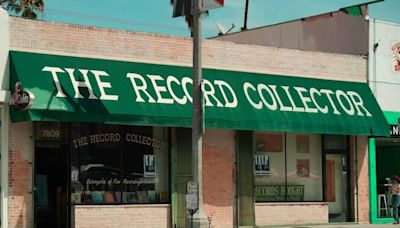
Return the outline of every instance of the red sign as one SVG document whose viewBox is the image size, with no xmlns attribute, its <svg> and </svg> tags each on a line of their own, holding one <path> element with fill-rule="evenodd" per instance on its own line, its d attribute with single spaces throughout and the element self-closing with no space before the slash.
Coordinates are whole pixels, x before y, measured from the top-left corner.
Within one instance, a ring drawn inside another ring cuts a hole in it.
<svg viewBox="0 0 400 228">
<path fill-rule="evenodd" d="M 19 111 L 23 111 L 27 109 L 32 105 L 34 101 L 34 97 L 33 94 L 28 91 L 26 91 L 22 90 L 22 88 L 20 82 L 16 82 L 15 87 L 15 91 L 13 92 L 9 103 L 11 107 L 15 108 L 14 109 Z"/>
<path fill-rule="evenodd" d="M 203 6 L 202 11 L 206 11 L 217 8 L 222 7 L 223 7 L 224 3 L 224 0 L 203 0 Z"/>
</svg>

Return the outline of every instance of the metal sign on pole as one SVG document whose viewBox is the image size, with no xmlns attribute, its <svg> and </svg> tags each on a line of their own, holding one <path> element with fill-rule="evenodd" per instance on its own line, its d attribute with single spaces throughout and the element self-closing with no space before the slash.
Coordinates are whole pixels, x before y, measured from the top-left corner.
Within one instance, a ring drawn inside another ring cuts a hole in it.
<svg viewBox="0 0 400 228">
<path fill-rule="evenodd" d="M 198 183 L 194 181 L 189 181 L 188 183 L 187 181 L 186 202 L 186 207 L 190 216 L 190 220 L 191 228 L 193 228 L 193 216 L 197 211 L 199 207 L 198 187 Z"/>
<path fill-rule="evenodd" d="M 181 16 L 190 15 L 192 14 L 193 4 L 195 0 L 173 0 L 173 17 L 177 17 Z M 202 0 L 201 3 L 200 12 L 204 12 L 213 9 L 221 7 L 223 7 L 224 3 L 224 0 Z"/>
<path fill-rule="evenodd" d="M 197 195 L 198 193 L 198 183 L 194 181 L 191 181 L 187 182 L 187 192 L 185 193 L 189 194 L 193 194 Z"/>
</svg>

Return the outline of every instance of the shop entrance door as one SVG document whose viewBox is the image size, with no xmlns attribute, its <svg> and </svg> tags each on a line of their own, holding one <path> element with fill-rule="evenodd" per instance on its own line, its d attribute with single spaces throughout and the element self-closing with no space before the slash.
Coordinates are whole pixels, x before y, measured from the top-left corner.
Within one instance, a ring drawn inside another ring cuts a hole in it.
<svg viewBox="0 0 400 228">
<path fill-rule="evenodd" d="M 348 221 L 348 203 L 349 201 L 348 196 L 349 188 L 348 181 L 348 165 L 347 158 L 346 154 L 326 154 L 325 158 L 326 166 L 325 189 L 325 194 L 327 203 L 328 201 L 329 215 L 329 222 L 344 222 Z"/>
<path fill-rule="evenodd" d="M 45 147 L 35 147 L 35 164 L 34 187 L 35 197 L 34 202 L 35 218 L 35 227 L 39 228 L 44 227 L 64 228 L 68 226 L 67 220 L 68 216 L 68 206 L 67 193 L 68 173 L 67 152 L 59 145 L 57 146 L 49 144 Z"/>
</svg>

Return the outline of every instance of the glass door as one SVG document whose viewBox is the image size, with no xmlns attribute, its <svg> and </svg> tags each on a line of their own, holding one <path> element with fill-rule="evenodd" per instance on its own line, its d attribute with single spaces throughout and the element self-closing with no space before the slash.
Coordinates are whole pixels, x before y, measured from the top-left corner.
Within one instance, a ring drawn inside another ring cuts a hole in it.
<svg viewBox="0 0 400 228">
<path fill-rule="evenodd" d="M 324 186 L 324 196 L 325 200 L 328 204 L 329 216 L 329 222 L 348 222 L 350 217 L 350 178 L 350 169 L 348 159 L 349 161 L 349 148 L 348 137 L 344 135 L 324 135 L 323 138 L 324 162 L 325 163 L 324 170 L 325 175 Z"/>
<path fill-rule="evenodd" d="M 34 164 L 34 219 L 35 227 L 40 228 L 44 227 L 61 228 L 68 227 L 68 180 L 69 176 L 68 165 L 68 144 L 63 143 L 61 139 L 61 128 L 58 122 L 51 122 L 45 123 L 39 122 L 35 124 L 35 141 Z"/>
<path fill-rule="evenodd" d="M 347 191 L 348 187 L 347 182 L 348 178 L 347 169 L 347 160 L 344 154 L 326 154 L 326 199 L 328 203 L 329 213 L 329 222 L 343 222 L 347 221 L 347 201 L 348 203 L 347 195 Z"/>
</svg>

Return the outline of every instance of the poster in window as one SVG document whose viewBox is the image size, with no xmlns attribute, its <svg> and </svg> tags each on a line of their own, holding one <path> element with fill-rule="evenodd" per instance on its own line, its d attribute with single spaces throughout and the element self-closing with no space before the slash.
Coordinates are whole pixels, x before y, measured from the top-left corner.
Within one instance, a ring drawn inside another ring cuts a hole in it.
<svg viewBox="0 0 400 228">
<path fill-rule="evenodd" d="M 270 175 L 270 163 L 269 156 L 264 154 L 263 155 L 257 154 L 259 155 L 254 155 L 254 171 L 255 175 Z"/>
<path fill-rule="evenodd" d="M 167 192 L 160 192 L 159 195 L 160 199 L 160 203 L 164 203 L 168 202 L 168 196 Z"/>
<path fill-rule="evenodd" d="M 74 192 L 76 193 L 71 193 L 71 197 L 70 200 L 72 204 L 80 204 L 81 202 L 81 192 Z"/>
<path fill-rule="evenodd" d="M 342 157 L 342 172 L 347 172 L 347 159 L 344 157 Z"/>
<path fill-rule="evenodd" d="M 305 159 L 300 159 L 298 160 L 297 161 L 297 176 L 300 177 L 309 177 L 310 175 L 310 167 L 309 160 Z"/>
<path fill-rule="evenodd" d="M 335 196 L 335 160 L 327 160 L 326 163 L 327 167 L 326 172 L 327 172 L 326 177 L 326 183 L 327 201 L 330 202 L 334 202 L 336 201 Z"/>
<path fill-rule="evenodd" d="M 155 155 L 144 155 L 143 162 L 144 160 L 144 177 L 155 177 L 156 175 L 156 164 Z"/>
<path fill-rule="evenodd" d="M 283 150 L 283 138 L 282 134 L 278 133 L 277 134 L 271 133 L 257 133 L 255 138 L 256 140 L 256 151 L 259 152 L 282 152 Z"/>
<path fill-rule="evenodd" d="M 157 192 L 153 190 L 147 192 L 148 197 L 148 201 L 151 203 L 155 203 L 156 201 L 157 196 Z"/>
<path fill-rule="evenodd" d="M 137 191 L 137 195 L 138 203 L 148 203 L 148 198 L 147 191 Z"/>
<path fill-rule="evenodd" d="M 79 182 L 79 170 L 75 168 L 72 166 L 71 171 L 71 182 Z"/>
<path fill-rule="evenodd" d="M 309 141 L 309 136 L 307 135 L 296 135 L 296 149 L 297 153 L 309 153 L 310 144 Z"/>
</svg>

